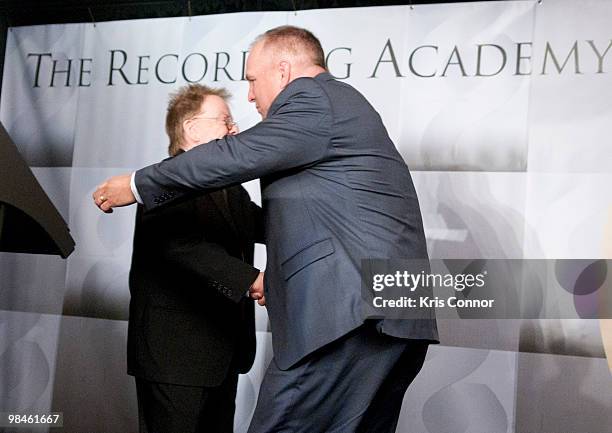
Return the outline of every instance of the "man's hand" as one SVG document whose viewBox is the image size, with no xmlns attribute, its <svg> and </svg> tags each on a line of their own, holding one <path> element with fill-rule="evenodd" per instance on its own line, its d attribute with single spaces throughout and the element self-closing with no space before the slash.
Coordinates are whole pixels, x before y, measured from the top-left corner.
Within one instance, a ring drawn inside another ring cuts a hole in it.
<svg viewBox="0 0 612 433">
<path fill-rule="evenodd" d="M 132 204 L 136 202 L 136 200 L 132 192 L 130 184 L 131 180 L 131 174 L 126 174 L 112 177 L 97 187 L 96 191 L 93 194 L 93 198 L 96 205 L 105 213 L 111 213 L 113 208 Z"/>
<path fill-rule="evenodd" d="M 264 285 L 264 272 L 260 272 L 256 279 L 253 283 L 249 289 L 249 294 L 252 299 L 256 300 L 260 306 L 265 306 Z"/>
</svg>

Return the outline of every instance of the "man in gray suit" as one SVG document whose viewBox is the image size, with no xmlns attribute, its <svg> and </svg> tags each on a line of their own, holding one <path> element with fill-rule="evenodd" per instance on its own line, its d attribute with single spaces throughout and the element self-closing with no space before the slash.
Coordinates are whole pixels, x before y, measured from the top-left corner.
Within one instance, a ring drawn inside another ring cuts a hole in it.
<svg viewBox="0 0 612 433">
<path fill-rule="evenodd" d="M 249 83 L 249 101 L 255 103 L 263 121 L 244 132 L 215 141 L 167 161 L 139 170 L 134 174 L 111 178 L 97 189 L 93 198 L 102 211 L 133 203 L 137 194 L 148 210 L 197 193 L 260 178 L 268 253 L 263 294 L 257 284 L 251 288 L 252 296 L 266 302 L 271 323 L 274 357 L 264 377 L 250 432 L 394 432 L 405 391 L 422 366 L 428 345 L 438 339 L 433 311 L 420 320 L 366 320 L 362 310 L 360 269 L 362 258 L 428 258 L 418 202 L 408 168 L 394 146 L 377 112 L 358 91 L 349 85 L 335 80 L 326 70 L 320 41 L 306 30 L 286 25 L 264 33 L 254 41 L 247 63 L 246 77 Z"/>
</svg>

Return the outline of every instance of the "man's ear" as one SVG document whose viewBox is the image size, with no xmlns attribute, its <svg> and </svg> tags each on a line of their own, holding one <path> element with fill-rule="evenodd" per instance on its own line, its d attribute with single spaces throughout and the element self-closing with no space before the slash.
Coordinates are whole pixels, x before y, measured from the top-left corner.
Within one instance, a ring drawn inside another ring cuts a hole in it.
<svg viewBox="0 0 612 433">
<path fill-rule="evenodd" d="M 281 89 L 283 89 L 290 83 L 291 79 L 291 65 L 292 64 L 287 61 L 281 61 L 279 65 L 280 77 L 280 85 Z"/>
<path fill-rule="evenodd" d="M 194 142 L 198 142 L 199 144 L 200 138 L 200 132 L 197 127 L 196 122 L 193 121 L 193 119 L 188 119 L 183 121 L 182 125 L 183 131 L 183 136 L 186 140 L 184 141 Z"/>
</svg>

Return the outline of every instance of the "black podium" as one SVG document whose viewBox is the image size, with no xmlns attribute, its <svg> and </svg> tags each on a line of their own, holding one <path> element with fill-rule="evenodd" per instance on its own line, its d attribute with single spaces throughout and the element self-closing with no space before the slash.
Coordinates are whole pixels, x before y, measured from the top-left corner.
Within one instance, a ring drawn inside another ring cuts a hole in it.
<svg viewBox="0 0 612 433">
<path fill-rule="evenodd" d="M 0 122 L 0 251 L 24 253 L 51 254 L 56 254 L 66 258 L 71 254 L 75 247 L 75 243 L 69 232 L 68 226 L 38 182 L 30 169 L 21 156 L 4 127 Z"/>
</svg>

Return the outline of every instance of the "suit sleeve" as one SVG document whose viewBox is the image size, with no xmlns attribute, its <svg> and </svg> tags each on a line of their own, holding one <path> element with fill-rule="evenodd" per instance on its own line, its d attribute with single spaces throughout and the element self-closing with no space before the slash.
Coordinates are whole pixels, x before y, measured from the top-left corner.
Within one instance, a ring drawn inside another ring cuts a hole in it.
<svg viewBox="0 0 612 433">
<path fill-rule="evenodd" d="M 207 284 L 228 298 L 237 303 L 243 299 L 246 293 L 259 274 L 259 270 L 240 260 L 231 256 L 221 247 L 215 243 L 205 242 L 201 242 L 164 250 L 164 260 L 179 272 L 183 272 L 201 280 L 203 285 Z"/>
<path fill-rule="evenodd" d="M 279 172 L 311 165 L 326 158 L 330 151 L 331 109 L 328 97 L 313 78 L 301 78 L 294 81 L 278 96 L 270 110 L 272 114 L 257 125 L 239 134 L 210 142 L 173 158 L 137 171 L 135 175 L 136 187 L 147 210 L 199 192 L 211 190 L 233 185 Z"/>
<path fill-rule="evenodd" d="M 211 288 L 235 302 L 239 302 L 259 274 L 259 270 L 237 258 L 232 256 L 221 246 L 212 242 L 208 242 L 198 234 L 180 232 L 177 223 L 181 216 L 174 207 L 159 209 L 155 212 L 144 213 L 142 206 L 138 206 L 136 218 L 134 244 L 130 277 L 130 284 L 137 284 L 136 276 L 146 272 L 151 267 L 161 267 L 162 272 L 185 275 L 200 282 L 203 289 Z"/>
</svg>

